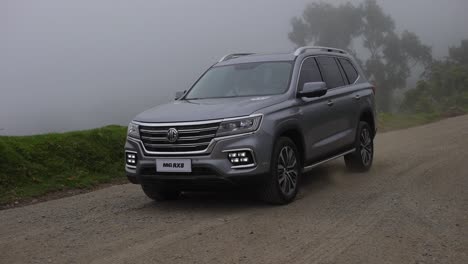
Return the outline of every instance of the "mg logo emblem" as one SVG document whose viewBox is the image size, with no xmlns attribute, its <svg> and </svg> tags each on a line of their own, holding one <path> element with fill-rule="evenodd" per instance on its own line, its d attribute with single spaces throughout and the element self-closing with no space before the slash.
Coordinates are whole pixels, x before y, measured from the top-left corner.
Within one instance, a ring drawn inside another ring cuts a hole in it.
<svg viewBox="0 0 468 264">
<path fill-rule="evenodd" d="M 179 136 L 178 133 L 178 131 L 174 128 L 170 128 L 167 133 L 167 138 L 170 143 L 173 143 L 177 141 Z"/>
</svg>

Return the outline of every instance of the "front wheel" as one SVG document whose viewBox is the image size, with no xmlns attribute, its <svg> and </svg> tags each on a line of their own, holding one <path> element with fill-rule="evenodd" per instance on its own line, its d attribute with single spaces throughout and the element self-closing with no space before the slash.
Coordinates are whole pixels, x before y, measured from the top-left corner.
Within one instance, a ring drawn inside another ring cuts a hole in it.
<svg viewBox="0 0 468 264">
<path fill-rule="evenodd" d="M 356 138 L 355 147 L 356 151 L 350 154 L 344 156 L 344 158 L 347 168 L 353 171 L 364 172 L 369 170 L 372 165 L 374 152 L 373 133 L 368 123 L 364 122 L 360 122 Z"/>
<path fill-rule="evenodd" d="M 271 173 L 265 180 L 263 187 L 262 185 L 261 196 L 262 200 L 274 204 L 287 204 L 293 201 L 297 194 L 299 188 L 301 164 L 299 153 L 295 144 L 290 138 L 285 137 L 281 137 L 275 145 L 271 163 Z"/>
</svg>

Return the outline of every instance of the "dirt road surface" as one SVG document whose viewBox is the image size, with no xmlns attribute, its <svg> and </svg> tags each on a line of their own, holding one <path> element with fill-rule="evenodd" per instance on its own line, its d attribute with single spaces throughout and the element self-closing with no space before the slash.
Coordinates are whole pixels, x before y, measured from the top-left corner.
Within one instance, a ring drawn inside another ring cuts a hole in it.
<svg viewBox="0 0 468 264">
<path fill-rule="evenodd" d="M 304 177 L 304 185 L 296 202 L 286 206 L 269 206 L 240 194 L 192 194 L 179 201 L 156 203 L 145 197 L 138 185 L 127 184 L 111 187 L 94 192 L 24 207 L 0 211 L 0 263 L 289 263 L 468 263 L 468 116 L 461 116 L 425 126 L 380 134 L 376 140 L 376 154 L 373 168 L 369 173 L 355 174 L 347 172 L 342 158 L 318 168 Z"/>
</svg>

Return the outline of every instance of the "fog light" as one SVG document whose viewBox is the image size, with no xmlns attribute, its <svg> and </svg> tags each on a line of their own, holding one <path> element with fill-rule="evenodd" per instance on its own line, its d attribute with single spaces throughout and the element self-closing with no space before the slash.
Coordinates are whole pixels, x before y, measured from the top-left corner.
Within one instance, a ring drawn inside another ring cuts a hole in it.
<svg viewBox="0 0 468 264">
<path fill-rule="evenodd" d="M 136 153 L 131 152 L 127 152 L 125 153 L 126 157 L 126 164 L 129 166 L 136 166 L 137 162 L 137 157 Z"/>
<path fill-rule="evenodd" d="M 234 168 L 238 166 L 241 167 L 250 167 L 255 165 L 253 154 L 250 150 L 240 150 L 238 151 L 229 151 L 228 154 L 228 158 Z"/>
</svg>

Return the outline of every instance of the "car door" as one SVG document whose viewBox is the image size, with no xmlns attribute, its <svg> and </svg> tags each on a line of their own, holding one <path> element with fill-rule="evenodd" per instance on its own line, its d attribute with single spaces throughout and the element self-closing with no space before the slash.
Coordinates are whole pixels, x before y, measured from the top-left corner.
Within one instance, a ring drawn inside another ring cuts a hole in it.
<svg viewBox="0 0 468 264">
<path fill-rule="evenodd" d="M 315 98 L 296 98 L 297 102 L 300 121 L 305 140 L 305 156 L 306 164 L 309 164 L 318 160 L 325 156 L 329 150 L 329 145 L 323 142 L 330 134 L 329 130 L 334 128 L 334 123 L 330 117 L 333 113 L 331 105 L 329 104 L 330 96 L 328 93 L 323 96 Z M 316 61 L 314 57 L 308 57 L 303 60 L 299 77 L 297 90 L 301 91 L 303 87 L 304 83 L 313 82 L 323 82 L 323 79 Z"/>
<path fill-rule="evenodd" d="M 365 101 L 363 89 L 368 87 L 356 84 L 359 77 L 359 74 L 356 68 L 350 60 L 346 58 L 336 58 L 341 66 L 342 72 L 348 81 L 348 86 L 346 86 L 347 94 L 347 102 L 349 109 L 347 116 L 349 128 L 355 132 L 358 125 L 361 106 L 361 104 Z M 351 140 L 355 140 L 355 134 L 353 133 Z"/>
<path fill-rule="evenodd" d="M 330 108 L 325 119 L 327 131 L 323 138 L 318 142 L 316 147 L 320 147 L 325 155 L 337 154 L 340 152 L 348 150 L 354 141 L 354 128 L 353 128 L 349 117 L 352 111 L 354 112 L 352 96 L 354 91 L 349 85 L 347 78 L 342 72 L 341 66 L 335 57 L 329 56 L 320 56 L 316 58 L 323 79 L 328 86 L 327 99 L 327 106 Z"/>
</svg>

